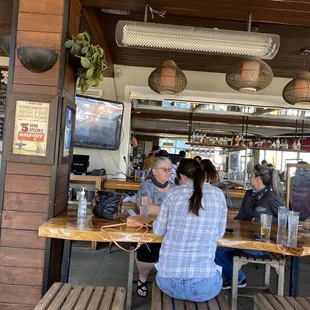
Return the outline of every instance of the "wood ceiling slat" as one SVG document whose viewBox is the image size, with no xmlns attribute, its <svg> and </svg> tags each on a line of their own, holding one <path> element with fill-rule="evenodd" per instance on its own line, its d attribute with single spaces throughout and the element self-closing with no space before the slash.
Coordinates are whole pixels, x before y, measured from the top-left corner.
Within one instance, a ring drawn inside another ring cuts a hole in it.
<svg viewBox="0 0 310 310">
<path fill-rule="evenodd" d="M 101 13 L 99 19 L 105 36 L 114 58 L 114 64 L 148 67 L 158 67 L 165 59 L 173 59 L 182 70 L 217 72 L 224 73 L 241 58 L 236 57 L 232 57 L 203 54 L 173 52 L 150 50 L 123 48 L 118 47 L 115 41 L 115 30 L 116 24 L 119 19 L 134 20 L 143 20 L 143 14 L 136 13 L 125 17 L 118 16 Z M 304 69 L 304 59 L 309 65 L 310 60 L 299 55 L 300 48 L 310 48 L 310 28 L 284 25 L 274 25 L 258 23 L 259 32 L 268 33 L 276 33 L 280 35 L 281 39 L 280 51 L 272 61 L 265 61 L 272 67 L 275 77 L 284 77 L 293 78 L 297 72 Z M 189 24 L 193 26 L 202 26 L 210 28 L 217 27 L 221 29 L 245 30 L 245 23 L 243 22 L 191 18 L 185 18 L 174 16 L 169 16 L 164 19 L 156 18 L 155 22 L 171 24 Z"/>
<path fill-rule="evenodd" d="M 145 6 L 147 2 L 146 0 L 81 0 L 81 2 L 82 6 L 89 7 L 109 8 L 116 9 L 122 9 L 136 11 L 143 11 Z"/>
<path fill-rule="evenodd" d="M 310 11 L 310 2 L 302 1 L 293 1 L 291 2 L 263 0 L 220 0 L 222 1 L 214 0 L 181 0 L 177 2 L 173 0 L 149 0 L 148 3 L 152 6 L 166 6 L 183 8 L 190 9 L 195 9 L 203 7 L 207 8 L 211 5 L 229 6 L 235 8 L 243 7 L 254 8 L 260 8 L 280 10 L 291 11 Z"/>
<path fill-rule="evenodd" d="M 199 1 L 181 0 L 177 1 L 171 0 L 149 0 L 147 3 L 155 9 L 166 10 L 168 15 L 174 15 L 192 17 L 208 18 L 232 20 L 246 20 L 248 14 L 253 13 L 253 21 L 304 26 L 310 26 L 310 3 L 306 1 L 284 1 L 256 0 L 247 1 L 245 0 L 225 0 L 219 1 L 215 0 Z M 88 6 L 130 10 L 134 12 L 143 12 L 146 2 L 137 0 L 133 1 L 125 0 L 82 0 L 83 5 Z"/>
</svg>

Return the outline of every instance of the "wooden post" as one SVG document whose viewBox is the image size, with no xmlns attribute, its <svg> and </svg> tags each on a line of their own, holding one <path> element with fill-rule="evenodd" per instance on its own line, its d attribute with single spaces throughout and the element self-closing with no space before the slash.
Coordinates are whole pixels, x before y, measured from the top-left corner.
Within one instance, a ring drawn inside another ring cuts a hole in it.
<svg viewBox="0 0 310 310">
<path fill-rule="evenodd" d="M 52 283 L 60 279 L 63 244 L 62 240 L 46 240 L 38 237 L 38 228 L 42 223 L 66 209 L 72 148 L 69 156 L 63 156 L 63 148 L 65 113 L 68 106 L 74 113 L 75 83 L 73 70 L 67 60 L 64 44 L 69 34 L 78 34 L 79 27 L 81 6 L 79 0 L 14 0 L 13 19 L 11 37 L 11 48 L 7 105 L 6 124 L 2 166 L 0 178 L 3 185 L 0 190 L 0 309 L 31 310 Z M 55 117 L 48 119 L 48 144 L 46 156 L 14 154 L 13 148 L 15 113 L 16 100 L 49 102 L 49 113 Z M 58 60 L 51 70 L 41 73 L 31 72 L 22 65 L 17 56 L 17 48 L 21 46 L 36 46 L 58 51 Z"/>
</svg>

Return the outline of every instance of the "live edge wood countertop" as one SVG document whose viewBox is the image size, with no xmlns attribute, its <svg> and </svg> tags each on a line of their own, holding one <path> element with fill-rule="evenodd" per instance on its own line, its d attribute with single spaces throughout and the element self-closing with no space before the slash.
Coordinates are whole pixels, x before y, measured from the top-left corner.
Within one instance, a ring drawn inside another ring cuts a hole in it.
<svg viewBox="0 0 310 310">
<path fill-rule="evenodd" d="M 104 180 L 103 188 L 107 190 L 113 190 L 132 191 L 138 191 L 139 186 L 141 182 L 133 181 L 128 181 L 124 179 L 109 179 L 105 181 Z M 246 191 L 242 189 L 229 189 L 229 194 L 231 198 L 236 199 L 243 199 L 244 195 L 245 195 Z M 223 190 L 223 193 L 226 194 L 226 190 Z"/>
<path fill-rule="evenodd" d="M 39 228 L 39 236 L 51 238 L 71 240 L 106 242 L 111 242 L 113 238 L 116 242 L 138 242 L 143 235 L 143 242 L 150 243 L 162 243 L 162 238 L 153 234 L 151 229 L 146 234 L 144 229 L 137 230 L 126 226 L 122 226 L 104 229 L 107 231 L 101 231 L 100 228 L 107 225 L 121 223 L 123 220 L 107 220 L 96 217 L 89 214 L 82 223 L 78 223 L 75 210 L 63 212 L 63 213 L 43 224 Z M 291 241 L 292 246 L 284 245 L 280 243 L 276 224 L 272 228 L 270 242 L 263 242 L 257 241 L 253 238 L 253 234 L 260 234 L 260 223 L 256 223 L 243 221 L 234 220 L 228 215 L 227 224 L 227 228 L 233 229 L 233 233 L 226 233 L 224 237 L 218 240 L 218 245 L 226 247 L 233 248 L 257 250 L 257 249 L 277 253 L 294 256 L 310 256 L 310 238 L 301 236 L 300 234 Z"/>
</svg>

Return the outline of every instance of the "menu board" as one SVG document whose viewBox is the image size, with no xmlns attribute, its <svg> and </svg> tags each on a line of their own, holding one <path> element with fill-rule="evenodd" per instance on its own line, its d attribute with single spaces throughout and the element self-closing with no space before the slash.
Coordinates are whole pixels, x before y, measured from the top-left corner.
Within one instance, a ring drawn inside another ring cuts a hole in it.
<svg viewBox="0 0 310 310">
<path fill-rule="evenodd" d="M 15 122 L 13 145 L 13 154 L 22 155 L 46 156 L 47 141 L 48 135 L 49 106 L 49 103 L 44 102 L 22 101 L 18 100 L 16 103 Z"/>
<path fill-rule="evenodd" d="M 4 139 L 3 138 L 4 124 L 4 119 L 6 104 L 7 82 L 8 84 L 8 68 L 6 67 L 0 67 L 0 140 Z"/>
</svg>

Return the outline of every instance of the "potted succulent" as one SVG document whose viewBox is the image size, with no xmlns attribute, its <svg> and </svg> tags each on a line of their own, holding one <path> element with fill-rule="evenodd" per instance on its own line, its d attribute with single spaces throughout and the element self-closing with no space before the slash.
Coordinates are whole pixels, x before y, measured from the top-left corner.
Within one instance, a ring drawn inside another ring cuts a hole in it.
<svg viewBox="0 0 310 310">
<path fill-rule="evenodd" d="M 103 48 L 97 45 L 92 45 L 90 36 L 86 31 L 78 34 L 76 37 L 73 37 L 65 42 L 65 47 L 70 49 L 69 53 L 73 66 L 77 66 L 77 71 L 76 71 L 78 87 L 81 89 L 82 93 L 85 93 L 89 87 L 97 87 L 104 78 L 104 72 L 107 67 Z"/>
</svg>

